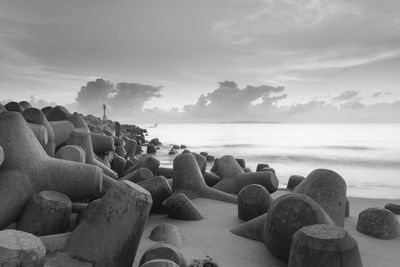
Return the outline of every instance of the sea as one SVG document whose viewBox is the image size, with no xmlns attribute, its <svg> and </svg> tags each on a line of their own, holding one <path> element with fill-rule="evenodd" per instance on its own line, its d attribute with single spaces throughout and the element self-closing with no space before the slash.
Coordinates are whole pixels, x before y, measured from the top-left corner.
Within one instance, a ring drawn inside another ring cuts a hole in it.
<svg viewBox="0 0 400 267">
<path fill-rule="evenodd" d="M 168 149 L 174 144 L 185 144 L 190 151 L 199 153 L 204 151 L 216 157 L 227 155 L 245 159 L 246 165 L 254 172 L 258 163 L 267 163 L 275 170 L 282 188 L 286 188 L 288 178 L 292 175 L 299 175 L 306 176 L 315 169 L 324 168 L 333 170 L 341 175 L 347 183 L 347 196 L 372 198 L 400 199 L 400 124 L 296 124 L 274 123 L 177 123 L 165 124 L 161 123 L 152 128 L 148 125 L 140 125 L 148 130 L 148 139 L 158 137 L 163 144 L 163 148 L 157 154 L 162 166 L 171 167 L 174 156 L 168 155 Z M 211 168 L 211 163 L 207 168 Z"/>
</svg>

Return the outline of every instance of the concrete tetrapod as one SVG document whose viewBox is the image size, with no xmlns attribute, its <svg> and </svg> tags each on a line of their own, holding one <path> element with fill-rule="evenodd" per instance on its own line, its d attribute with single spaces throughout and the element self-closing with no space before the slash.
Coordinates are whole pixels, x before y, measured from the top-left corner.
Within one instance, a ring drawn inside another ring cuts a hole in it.
<svg viewBox="0 0 400 267">
<path fill-rule="evenodd" d="M 40 109 L 32 108 L 28 108 L 23 111 L 22 114 L 26 121 L 29 123 L 39 124 L 45 127 L 47 131 L 48 139 L 48 143 L 44 147 L 45 150 L 48 155 L 54 157 L 56 143 L 55 142 L 55 134 L 53 128 L 48 121 L 44 114 Z"/>
<path fill-rule="evenodd" d="M 49 123 L 53 129 L 54 133 L 54 139 L 56 147 L 61 145 L 65 143 L 68 140 L 71 133 L 74 128 L 74 126 L 70 121 L 64 120 L 62 121 L 49 121 Z"/>
<path fill-rule="evenodd" d="M 306 226 L 298 230 L 294 235 L 292 241 L 288 267 L 311 267 L 315 266 L 334 267 L 363 267 L 362 262 L 357 242 L 347 231 L 340 227 L 334 225 L 318 224 Z"/>
<path fill-rule="evenodd" d="M 65 232 L 70 228 L 72 201 L 64 194 L 53 191 L 43 191 L 34 195 L 25 208 L 17 224 L 17 230 L 24 231 L 38 236 L 56 234 Z"/>
<path fill-rule="evenodd" d="M 357 222 L 357 231 L 366 235 L 382 239 L 392 239 L 396 238 L 400 236 L 400 224 L 396 216 L 390 211 L 386 209 L 382 208 L 369 208 L 364 210 L 359 214 Z"/>
<path fill-rule="evenodd" d="M 178 194 L 174 194 L 163 202 L 163 204 L 165 207 L 169 217 L 172 218 L 182 220 L 200 220 L 204 219 L 204 217 L 199 210 L 185 195 L 181 193 L 176 193 Z"/>
<path fill-rule="evenodd" d="M 126 157 L 129 159 L 134 159 L 135 157 L 136 152 L 137 144 L 136 140 L 131 139 L 127 137 L 123 137 L 123 138 L 125 142 L 125 149 L 127 153 L 126 152 Z"/>
<path fill-rule="evenodd" d="M 237 175 L 233 177 L 223 179 L 212 187 L 214 188 L 227 193 L 233 194 L 237 194 L 246 186 L 250 184 L 258 184 L 263 186 L 271 193 L 275 192 L 278 188 L 279 182 L 276 176 L 273 172 L 265 171 L 257 172 L 242 173 Z"/>
<path fill-rule="evenodd" d="M 215 170 L 216 170 L 216 174 L 222 178 L 222 179 L 236 176 L 240 174 L 243 174 L 244 172 L 242 168 L 233 156 L 229 155 L 226 155 L 222 157 L 217 159 L 214 164 L 216 165 Z"/>
<path fill-rule="evenodd" d="M 145 180 L 150 179 L 154 177 L 152 172 L 149 169 L 145 168 L 139 168 L 139 169 L 132 171 L 126 174 L 122 177 L 121 176 L 120 180 L 129 180 L 135 183 L 137 183 Z"/>
<path fill-rule="evenodd" d="M 0 166 L 1 166 L 4 160 L 4 151 L 2 147 L 0 145 Z"/>
<path fill-rule="evenodd" d="M 152 203 L 151 194 L 141 187 L 129 181 L 124 180 L 118 182 L 111 188 L 106 193 L 103 198 L 87 208 L 84 213 L 79 224 L 72 233 L 67 246 L 67 252 L 69 256 L 91 262 L 100 267 L 131 267 L 133 263 L 136 253 Z"/>
<path fill-rule="evenodd" d="M 99 194 L 102 189 L 102 180 L 101 170 L 94 166 L 63 160 L 52 158 L 47 155 L 24 119 L 21 114 L 14 112 L 5 112 L 0 114 L 0 145 L 3 149 L 6 156 L 0 171 L 0 229 L 2 229 L 14 221 L 21 213 L 26 204 L 35 193 L 45 190 L 51 190 L 60 192 L 65 194 L 73 200 L 78 200 L 93 197 Z"/>
<path fill-rule="evenodd" d="M 333 224 L 332 220 L 329 217 L 316 201 L 305 195 L 293 193 L 290 193 L 277 198 L 273 203 L 267 215 L 267 219 L 265 221 L 263 231 L 263 239 L 266 246 L 271 253 L 278 258 L 284 261 L 288 261 L 293 235 L 299 229 L 304 226 L 316 224 Z"/>
<path fill-rule="evenodd" d="M 14 230 L 4 230 L 0 232 L 0 266 L 5 266 L 16 267 L 20 266 L 35 267 L 44 267 L 44 259 L 46 254 L 46 250 L 41 240 L 37 237 L 31 234 L 25 232 Z"/>
<path fill-rule="evenodd" d="M 23 112 L 24 108 L 23 110 L 23 107 L 17 102 L 12 101 L 8 103 L 5 106 L 5 108 L 8 110 L 6 111 L 22 112 Z"/>
<path fill-rule="evenodd" d="M 263 242 L 263 229 L 265 221 L 267 217 L 267 213 L 265 213 L 251 220 L 250 220 L 243 224 L 235 228 L 230 230 L 233 234 L 241 236 L 246 238 Z"/>
<path fill-rule="evenodd" d="M 205 181 L 207 185 L 211 187 L 218 183 L 221 179 L 219 176 L 211 172 L 206 171 L 203 175 Z M 157 170 L 156 174 L 164 176 L 168 178 L 174 178 L 174 173 L 173 168 L 163 167 L 159 167 Z"/>
<path fill-rule="evenodd" d="M 27 109 L 29 108 L 32 108 L 31 104 L 29 102 L 25 101 L 20 101 L 19 103 L 25 111 Z"/>
<path fill-rule="evenodd" d="M 181 267 L 174 262 L 169 260 L 163 259 L 156 259 L 145 262 L 144 264 L 140 265 L 140 267 Z"/>
<path fill-rule="evenodd" d="M 29 126 L 36 137 L 43 148 L 47 145 L 48 141 L 48 136 L 46 128 L 44 126 L 37 124 L 28 123 Z"/>
<path fill-rule="evenodd" d="M 108 136 L 103 134 L 95 133 L 91 132 L 90 134 L 92 142 L 93 150 L 96 154 L 99 154 L 107 152 L 112 151 L 115 149 L 114 142 L 114 138 L 113 140 L 112 136 Z"/>
<path fill-rule="evenodd" d="M 118 179 L 118 175 L 117 173 L 95 158 L 95 155 L 93 151 L 93 147 L 91 142 L 90 133 L 88 129 L 84 128 L 76 128 L 72 130 L 72 131 L 67 142 L 68 145 L 76 145 L 81 147 L 84 148 L 86 160 L 85 158 L 86 163 L 90 164 L 95 165 L 101 168 L 105 174 L 115 179 Z"/>
<path fill-rule="evenodd" d="M 305 178 L 303 176 L 297 175 L 291 175 L 288 180 L 287 187 L 287 189 L 292 190 L 300 184 Z"/>
<path fill-rule="evenodd" d="M 136 183 L 145 189 L 151 194 L 153 202 L 152 207 L 152 211 L 156 210 L 161 207 L 162 202 L 172 195 L 172 190 L 166 178 L 162 176 L 158 176 L 151 178 Z"/>
<path fill-rule="evenodd" d="M 255 184 L 251 184 L 246 186 L 239 192 L 238 197 L 238 217 L 244 221 L 248 221 L 257 217 L 265 213 L 267 213 L 273 201 L 268 191 L 265 187 Z"/>
<path fill-rule="evenodd" d="M 68 160 L 83 163 L 85 163 L 85 152 L 82 147 L 74 145 L 67 145 L 62 147 L 56 152 L 55 156 L 56 158 Z"/>
<path fill-rule="evenodd" d="M 115 154 L 113 158 L 113 159 L 110 164 L 111 164 L 111 169 L 117 173 L 118 175 L 118 177 L 122 177 L 124 174 L 125 167 L 126 161 L 126 159 L 116 154 Z"/>
<path fill-rule="evenodd" d="M 344 225 L 347 186 L 346 183 L 342 177 L 334 171 L 326 169 L 316 169 L 309 174 L 293 191 L 293 192 L 307 195 L 316 201 L 326 212 L 337 226 L 343 227 Z"/>
<path fill-rule="evenodd" d="M 173 188 L 173 193 L 182 193 L 186 195 L 189 199 L 200 198 L 208 198 L 227 202 L 232 203 L 237 203 L 237 197 L 233 195 L 208 187 L 204 180 L 199 167 L 195 158 L 191 153 L 185 153 L 179 155 L 174 158 L 173 162 L 174 176 Z"/>
<path fill-rule="evenodd" d="M 50 121 L 59 121 L 68 120 L 71 115 L 70 113 L 65 107 L 61 106 L 55 106 L 47 113 L 44 112 L 49 122 Z"/>
<path fill-rule="evenodd" d="M 183 243 L 183 240 L 180 232 L 179 231 L 178 227 L 172 224 L 165 223 L 157 226 L 152 229 L 151 233 L 149 238 L 154 241 L 159 242 L 164 242 L 173 245 L 177 247 L 182 247 Z"/>
<path fill-rule="evenodd" d="M 174 262 L 179 266 L 183 267 L 187 267 L 188 266 L 186 261 L 179 249 L 173 246 L 166 244 L 156 244 L 145 252 L 142 257 L 139 264 L 141 266 L 145 263 L 151 260 L 158 259 L 163 259 L 170 260 Z"/>
</svg>

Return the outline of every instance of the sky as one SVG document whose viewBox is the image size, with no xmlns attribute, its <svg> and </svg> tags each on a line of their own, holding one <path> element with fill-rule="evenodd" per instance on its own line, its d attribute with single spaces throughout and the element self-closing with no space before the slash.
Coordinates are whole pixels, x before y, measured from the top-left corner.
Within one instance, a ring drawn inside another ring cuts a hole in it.
<svg viewBox="0 0 400 267">
<path fill-rule="evenodd" d="M 242 120 L 302 122 L 400 122 L 399 116 L 400 84 L 400 1 L 348 0 L 153 0 L 140 1 L 124 0 L 109 1 L 105 0 L 0 0 L 0 100 L 31 100 L 41 104 L 56 103 L 87 112 L 98 112 L 99 103 L 82 102 L 82 96 L 90 90 L 98 101 L 109 101 L 111 114 L 127 119 L 133 104 L 139 120 L 193 121 Z M 96 88 L 90 89 L 98 78 L 111 83 L 106 99 L 97 99 Z M 90 96 L 85 99 L 90 102 Z"/>
</svg>

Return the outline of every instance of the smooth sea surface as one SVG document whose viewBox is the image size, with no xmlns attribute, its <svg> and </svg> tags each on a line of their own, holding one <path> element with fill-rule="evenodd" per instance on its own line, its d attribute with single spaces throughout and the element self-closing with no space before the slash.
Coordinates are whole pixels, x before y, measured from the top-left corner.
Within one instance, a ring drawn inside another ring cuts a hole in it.
<svg viewBox="0 0 400 267">
<path fill-rule="evenodd" d="M 245 159 L 247 167 L 255 171 L 257 163 L 267 163 L 275 169 L 281 186 L 285 188 L 289 177 L 294 174 L 306 176 L 313 170 L 319 168 L 326 168 L 334 170 L 344 178 L 347 184 L 347 195 L 360 197 L 400 199 L 400 124 L 294 124 L 220 123 L 172 124 L 161 124 L 154 128 L 149 129 L 150 125 L 139 125 L 148 129 L 149 139 L 156 137 L 162 142 L 164 148 L 169 148 L 173 144 L 185 144 L 190 151 L 197 152 L 205 151 L 216 157 L 230 154 L 236 157 Z M 161 160 L 161 166 L 172 166 L 173 156 L 168 156 L 168 149 L 162 149 L 156 156 Z"/>
</svg>

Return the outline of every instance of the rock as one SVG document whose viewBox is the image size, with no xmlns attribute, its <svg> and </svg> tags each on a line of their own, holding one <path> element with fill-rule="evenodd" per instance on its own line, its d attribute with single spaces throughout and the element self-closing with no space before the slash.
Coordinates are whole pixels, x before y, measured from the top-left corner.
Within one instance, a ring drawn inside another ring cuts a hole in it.
<svg viewBox="0 0 400 267">
<path fill-rule="evenodd" d="M 253 219 L 267 212 L 272 204 L 273 201 L 269 193 L 266 188 L 260 185 L 255 184 L 251 184 L 246 186 L 239 192 L 238 197 L 238 217 L 243 220 L 246 221 Z"/>
<path fill-rule="evenodd" d="M 232 203 L 237 203 L 237 197 L 207 186 L 201 172 L 197 162 L 194 155 L 190 153 L 184 153 L 186 154 L 181 154 L 175 157 L 173 163 L 174 177 L 173 188 L 173 193 L 183 193 L 190 199 L 202 197 L 205 198 L 209 198 Z"/>
<path fill-rule="evenodd" d="M 239 164 L 242 169 L 246 168 L 246 164 L 244 159 L 242 158 L 236 158 L 237 163 Z"/>
<path fill-rule="evenodd" d="M 212 188 L 228 193 L 233 194 L 238 194 L 241 189 L 250 184 L 259 184 L 263 186 L 271 193 L 275 192 L 278 188 L 279 182 L 275 174 L 271 172 L 253 172 L 249 173 L 242 173 L 233 177 L 223 179 Z"/>
<path fill-rule="evenodd" d="M 97 167 L 75 162 L 57 159 L 48 156 L 34 135 L 26 122 L 20 113 L 12 112 L 5 112 L 0 114 L 0 145 L 3 148 L 6 159 L 3 163 L 0 170 L 0 194 L 1 198 L 0 205 L 0 229 L 4 228 L 19 217 L 25 206 L 35 193 L 45 190 L 57 191 L 65 194 L 73 200 L 79 200 L 98 196 L 102 189 L 102 173 Z"/>
<path fill-rule="evenodd" d="M 287 189 L 292 190 L 302 182 L 305 178 L 303 176 L 297 175 L 291 175 L 289 178 L 287 185 Z"/>
<path fill-rule="evenodd" d="M 389 203 L 385 205 L 385 209 L 387 209 L 391 211 L 393 213 L 397 215 L 399 215 L 400 213 L 400 206 L 399 204 Z M 0 164 L 1 166 L 1 162 Z"/>
<path fill-rule="evenodd" d="M 56 234 L 65 232 L 70 228 L 72 201 L 64 194 L 53 191 L 43 191 L 34 195 L 25 208 L 17 224 L 17 230 L 27 232 L 38 236 Z"/>
<path fill-rule="evenodd" d="M 7 111 L 9 111 L 20 112 L 20 113 L 24 111 L 23 107 L 17 102 L 12 101 L 12 102 L 7 103 L 4 107 L 5 107 Z"/>
<path fill-rule="evenodd" d="M 180 149 L 186 149 L 188 147 L 186 145 L 182 144 L 180 145 Z"/>
<path fill-rule="evenodd" d="M 180 149 L 180 146 L 176 144 L 175 144 L 171 147 L 174 149 Z"/>
<path fill-rule="evenodd" d="M 381 239 L 392 239 L 396 238 L 400 236 L 400 224 L 398 220 L 394 214 L 390 211 L 386 209 L 382 208 L 369 208 L 362 211 L 359 215 L 357 223 L 357 231 L 366 235 Z"/>
<path fill-rule="evenodd" d="M 293 237 L 289 260 L 288 267 L 304 267 L 317 266 L 340 267 L 363 267 L 362 262 L 357 242 L 347 231 L 340 227 L 333 225 L 317 224 L 303 227 L 296 232 Z"/>
<path fill-rule="evenodd" d="M 170 149 L 168 153 L 169 155 L 173 155 L 177 154 L 177 151 L 176 150 L 172 148 L 173 149 Z"/>
<path fill-rule="evenodd" d="M 158 138 L 154 138 L 149 142 L 155 146 L 157 146 L 161 145 L 161 143 Z"/>
<path fill-rule="evenodd" d="M 263 228 L 267 217 L 267 213 L 265 213 L 251 220 L 250 220 L 243 224 L 231 230 L 230 230 L 233 234 L 241 236 L 250 239 L 263 242 Z"/>
<path fill-rule="evenodd" d="M 147 262 L 139 266 L 142 267 L 181 267 L 174 262 L 169 260 L 163 259 L 156 259 L 148 261 Z"/>
<path fill-rule="evenodd" d="M 151 178 L 138 182 L 138 185 L 142 186 L 145 189 L 151 194 L 153 201 L 152 207 L 152 211 L 159 209 L 161 207 L 161 203 L 171 196 L 172 192 L 172 190 L 166 178 L 162 176 L 158 176 Z"/>
<path fill-rule="evenodd" d="M 56 158 L 72 161 L 76 162 L 85 163 L 85 151 L 79 146 L 71 145 L 67 145 L 60 148 L 55 155 Z"/>
<path fill-rule="evenodd" d="M 164 205 L 167 211 L 169 217 L 172 218 L 182 220 L 200 220 L 204 219 L 203 215 L 201 213 L 198 209 L 185 195 L 181 193 L 178 193 L 173 195 L 163 202 Z"/>
<path fill-rule="evenodd" d="M 183 243 L 183 240 L 180 232 L 179 231 L 178 227 L 172 224 L 171 224 L 165 223 L 167 224 L 162 224 L 157 226 L 153 228 L 150 235 L 150 239 L 157 242 L 161 241 L 174 246 L 177 247 L 182 247 Z"/>
<path fill-rule="evenodd" d="M 139 264 L 141 267 L 145 263 L 151 260 L 160 259 L 164 259 L 169 260 L 174 262 L 179 266 L 183 267 L 187 267 L 187 263 L 182 254 L 176 247 L 170 245 L 164 244 L 156 244 L 145 252 L 142 257 Z"/>
<path fill-rule="evenodd" d="M 342 177 L 334 171 L 326 169 L 316 169 L 309 174 L 294 190 L 293 192 L 307 195 L 319 203 L 319 204 L 327 213 L 337 226 L 343 227 L 344 225 L 347 186 L 346 183 Z"/>
<path fill-rule="evenodd" d="M 260 163 L 259 163 L 256 168 L 256 172 L 260 171 L 264 168 L 270 168 L 269 164 L 264 163 L 266 164 Z"/>
<path fill-rule="evenodd" d="M 188 153 L 192 153 L 190 150 L 186 149 L 181 152 L 183 154 Z"/>
<path fill-rule="evenodd" d="M 86 209 L 78 226 L 72 233 L 67 246 L 67 252 L 70 257 L 76 258 L 94 263 L 96 266 L 121 267 L 131 267 L 133 263 L 140 240 L 144 229 L 144 225 L 150 211 L 152 200 L 149 192 L 129 181 L 124 180 L 118 182 L 111 188 L 106 193 L 103 198 Z"/>
<path fill-rule="evenodd" d="M 39 238 L 31 234 L 25 232 L 14 230 L 4 230 L 0 232 L 0 266 L 11 266 L 9 267 L 18 266 L 40 267 L 44 267 L 44 259 L 46 254 L 46 250 L 43 244 Z"/>
<path fill-rule="evenodd" d="M 302 194 L 290 193 L 277 198 L 269 210 L 263 229 L 263 239 L 266 246 L 271 253 L 276 257 L 284 261 L 288 261 L 292 240 L 294 233 L 302 227 L 315 224 L 333 224 L 332 220 L 329 217 L 316 201 L 307 196 Z"/>
</svg>

